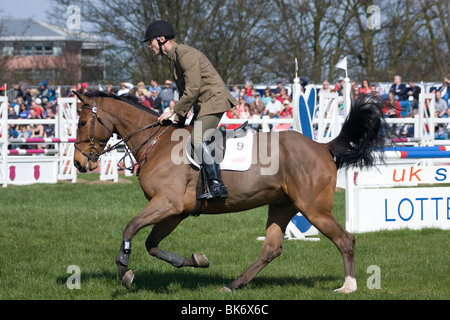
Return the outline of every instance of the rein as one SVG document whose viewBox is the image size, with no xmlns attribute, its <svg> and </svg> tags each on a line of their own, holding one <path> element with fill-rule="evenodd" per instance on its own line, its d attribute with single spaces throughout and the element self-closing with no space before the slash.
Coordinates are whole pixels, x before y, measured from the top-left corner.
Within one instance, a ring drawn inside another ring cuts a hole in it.
<svg viewBox="0 0 450 320">
<path fill-rule="evenodd" d="M 90 133 L 89 139 L 75 142 L 75 148 L 92 162 L 96 162 L 100 156 L 110 152 L 118 148 L 121 143 L 124 143 L 126 147 L 125 155 L 118 161 L 118 163 L 122 162 L 128 156 L 133 164 L 129 167 L 124 168 L 133 172 L 134 172 L 135 167 L 144 161 L 147 157 L 149 153 L 162 135 L 167 131 L 170 126 L 168 126 L 157 136 L 154 139 L 150 144 L 144 154 L 137 162 L 133 163 L 132 155 L 134 151 L 138 150 L 148 143 L 158 131 L 158 130 L 150 134 L 148 138 L 142 143 L 133 149 L 129 149 L 126 142 L 139 132 L 156 127 L 157 125 L 161 125 L 158 120 L 155 121 L 133 132 L 113 145 L 99 153 L 96 146 L 96 143 L 103 147 L 106 146 L 106 142 L 99 141 L 95 137 L 95 124 L 97 120 L 110 134 L 112 136 L 113 134 L 104 123 L 102 119 L 98 116 L 97 111 L 96 101 L 94 96 L 92 107 L 84 104 L 81 108 L 89 109 L 92 113 Z M 76 145 L 80 143 L 86 143 L 90 142 L 90 150 L 88 155 Z"/>
</svg>

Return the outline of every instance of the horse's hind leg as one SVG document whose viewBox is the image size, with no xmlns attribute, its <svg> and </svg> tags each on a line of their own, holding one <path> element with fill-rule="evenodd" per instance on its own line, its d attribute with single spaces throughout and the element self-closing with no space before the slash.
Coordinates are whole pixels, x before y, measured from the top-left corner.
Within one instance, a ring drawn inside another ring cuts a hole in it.
<svg viewBox="0 0 450 320">
<path fill-rule="evenodd" d="M 192 254 L 191 258 L 186 258 L 181 256 L 158 248 L 158 244 L 177 227 L 179 223 L 185 219 L 188 215 L 184 213 L 183 214 L 171 216 L 160 222 L 155 224 L 151 232 L 146 241 L 146 247 L 149 254 L 167 262 L 176 267 L 198 267 L 205 268 L 209 266 L 209 261 L 202 253 L 196 253 Z"/>
<path fill-rule="evenodd" d="M 273 204 L 269 205 L 269 213 L 267 222 L 265 239 L 262 248 L 258 257 L 249 268 L 248 268 L 229 285 L 221 289 L 221 291 L 229 291 L 242 288 L 246 286 L 265 266 L 282 253 L 282 245 L 287 224 L 288 224 L 297 211 L 291 203 L 285 203 L 283 204 Z"/>
<path fill-rule="evenodd" d="M 344 293 L 351 293 L 357 290 L 357 285 L 355 275 L 354 250 L 355 238 L 340 225 L 335 219 L 331 211 L 332 210 L 327 210 L 312 208 L 304 213 L 304 214 L 313 225 L 323 234 L 333 242 L 340 252 L 343 259 L 345 275 L 345 283 L 341 288 L 334 290 Z"/>
</svg>

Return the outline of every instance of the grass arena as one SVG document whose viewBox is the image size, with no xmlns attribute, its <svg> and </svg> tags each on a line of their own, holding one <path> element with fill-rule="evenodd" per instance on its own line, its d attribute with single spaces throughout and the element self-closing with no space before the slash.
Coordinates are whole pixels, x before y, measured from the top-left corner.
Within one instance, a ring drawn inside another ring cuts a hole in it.
<svg viewBox="0 0 450 320">
<path fill-rule="evenodd" d="M 149 229 L 136 234 L 133 258 L 136 280 L 129 291 L 120 285 L 114 260 L 123 227 L 146 203 L 136 177 L 120 177 L 119 183 L 99 182 L 97 174 L 79 174 L 77 183 L 40 184 L 0 188 L 0 217 L 2 257 L 0 264 L 0 299 L 91 300 L 141 300 L 273 300 L 338 299 L 347 300 L 448 299 L 450 295 L 450 278 L 446 276 L 450 259 L 447 246 L 450 231 L 435 229 L 383 231 L 355 234 L 356 275 L 359 289 L 348 296 L 332 291 L 342 283 L 342 266 L 340 254 L 332 243 L 319 234 L 322 241 L 313 242 L 299 241 L 284 241 L 284 253 L 264 269 L 245 289 L 227 293 L 219 292 L 219 288 L 233 280 L 237 272 L 252 262 L 261 245 L 255 238 L 263 235 L 268 210 L 263 207 L 237 214 L 215 215 L 203 215 L 186 219 L 171 236 L 164 240 L 164 247 L 186 255 L 199 250 L 208 256 L 212 266 L 206 269 L 183 268 L 179 269 L 149 256 L 144 245 Z M 345 192 L 337 191 L 334 201 L 334 214 L 339 223 L 345 224 Z M 74 280 L 74 266 L 79 268 L 78 288 Z"/>
</svg>

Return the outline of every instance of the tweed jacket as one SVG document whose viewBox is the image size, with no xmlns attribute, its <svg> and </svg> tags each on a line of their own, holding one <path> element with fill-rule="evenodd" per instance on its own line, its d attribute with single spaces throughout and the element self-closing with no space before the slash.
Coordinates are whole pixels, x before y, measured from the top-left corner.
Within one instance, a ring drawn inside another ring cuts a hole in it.
<svg viewBox="0 0 450 320">
<path fill-rule="evenodd" d="M 209 114 L 213 114 L 227 111 L 238 104 L 237 100 L 233 97 L 220 76 L 206 56 L 198 50 L 191 47 L 173 42 L 172 46 L 167 55 L 169 62 L 171 72 L 181 97 L 174 107 L 176 114 L 175 120 L 179 121 L 186 117 L 191 107 L 198 105 L 198 112 L 197 117 Z"/>
</svg>

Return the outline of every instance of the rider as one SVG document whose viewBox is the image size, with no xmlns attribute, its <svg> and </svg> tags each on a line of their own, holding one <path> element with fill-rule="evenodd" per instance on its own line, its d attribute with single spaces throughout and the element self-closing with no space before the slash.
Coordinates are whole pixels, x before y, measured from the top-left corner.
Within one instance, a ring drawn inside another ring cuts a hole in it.
<svg viewBox="0 0 450 320">
<path fill-rule="evenodd" d="M 170 118 L 175 114 L 175 121 L 184 124 L 187 114 L 193 105 L 195 111 L 194 120 L 194 127 L 191 134 L 191 140 L 194 150 L 194 154 L 201 159 L 200 163 L 208 181 L 209 195 L 207 191 L 198 197 L 199 199 L 208 198 L 228 198 L 228 193 L 222 181 L 217 161 L 212 153 L 211 134 L 212 129 L 216 129 L 224 113 L 237 105 L 237 101 L 232 95 L 211 63 L 203 53 L 191 47 L 175 42 L 175 33 L 173 27 L 166 21 L 159 20 L 151 23 L 147 28 L 143 42 L 149 41 L 148 47 L 156 55 L 166 55 L 169 61 L 170 70 L 180 93 L 180 98 L 172 110 L 164 112 L 159 118 L 160 123 Z"/>
</svg>

